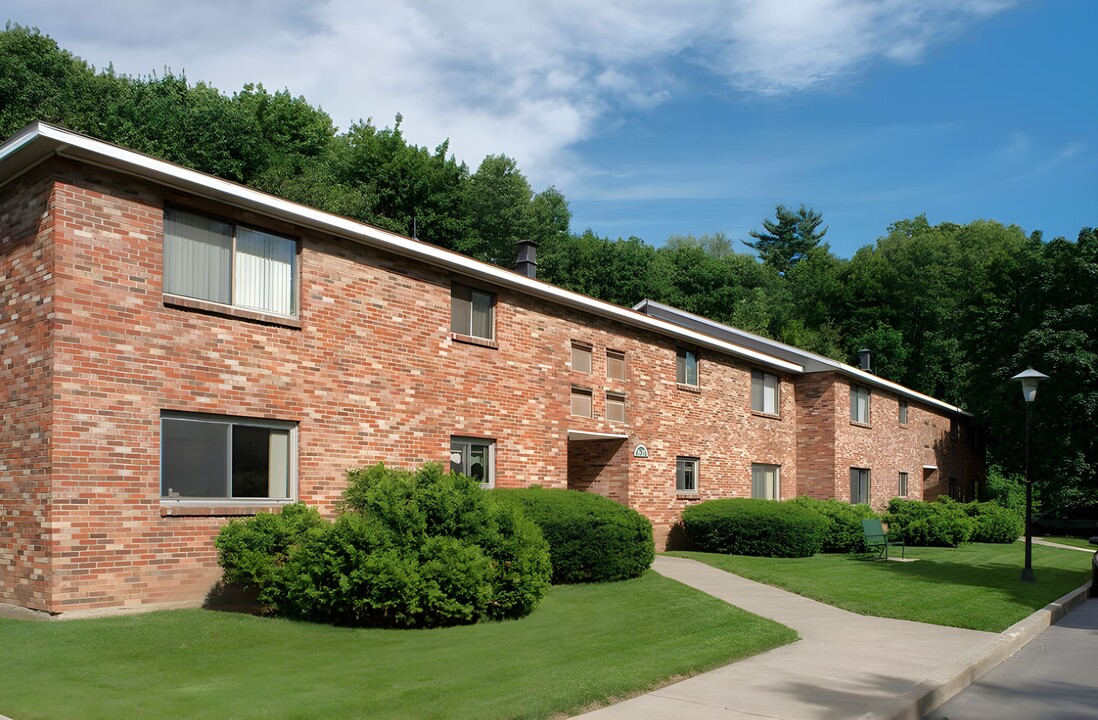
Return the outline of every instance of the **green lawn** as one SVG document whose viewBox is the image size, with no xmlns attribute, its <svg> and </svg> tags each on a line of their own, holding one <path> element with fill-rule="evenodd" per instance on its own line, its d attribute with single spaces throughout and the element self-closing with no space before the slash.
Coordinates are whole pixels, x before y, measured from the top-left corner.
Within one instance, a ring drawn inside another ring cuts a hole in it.
<svg viewBox="0 0 1098 720">
<path fill-rule="evenodd" d="M 1091 556 L 1072 550 L 1033 546 L 1033 564 L 1038 583 L 1021 583 L 1019 577 L 1024 560 L 1022 543 L 1010 545 L 967 544 L 957 548 L 907 548 L 906 556 L 919 561 L 906 563 L 877 561 L 856 555 L 823 554 L 808 558 L 780 559 L 684 552 L 668 554 L 692 558 L 740 575 L 861 614 L 911 620 L 943 625 L 999 632 L 1052 601 L 1083 585 L 1090 577 Z"/>
<path fill-rule="evenodd" d="M 1039 537 L 1044 540 L 1052 542 L 1080 547 L 1098 551 L 1098 547 L 1089 543 L 1089 538 L 1081 537 L 1042 536 Z"/>
<path fill-rule="evenodd" d="M 542 718 L 629 696 L 656 686 L 673 677 L 692 675 L 796 640 L 795 632 L 650 572 L 638 580 L 596 585 L 555 587 L 534 613 L 519 621 L 421 631 L 350 629 L 208 611 L 169 611 L 105 619 L 44 622 L 0 620 L 0 714 L 24 720 L 39 718 Z"/>
</svg>

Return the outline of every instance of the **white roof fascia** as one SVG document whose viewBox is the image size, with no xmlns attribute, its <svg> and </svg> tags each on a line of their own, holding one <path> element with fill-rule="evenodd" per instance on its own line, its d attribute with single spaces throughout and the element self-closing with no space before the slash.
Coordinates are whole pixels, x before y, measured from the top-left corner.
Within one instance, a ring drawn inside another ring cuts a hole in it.
<svg viewBox="0 0 1098 720">
<path fill-rule="evenodd" d="M 841 362 L 702 317 L 652 300 L 643 300 L 633 308 L 644 313 L 651 307 L 665 316 L 677 317 L 697 325 L 747 342 L 748 346 L 761 352 L 770 352 L 791 362 L 799 362 L 805 369 L 805 373 L 834 371 L 856 379 L 864 384 L 886 389 L 902 397 L 952 413 L 973 417 L 970 413 L 958 407 Z"/>
<path fill-rule="evenodd" d="M 297 225 L 309 227 L 500 286 L 642 329 L 773 368 L 796 374 L 804 372 L 801 365 L 625 308 L 592 298 L 419 241 L 410 239 L 360 222 L 321 211 L 225 180 L 41 122 L 30 125 L 0 147 L 0 166 L 23 150 L 48 142 L 47 152 L 37 150 L 33 159 L 36 164 L 45 156 L 54 154 L 148 179 L 178 190 L 282 219 Z"/>
</svg>

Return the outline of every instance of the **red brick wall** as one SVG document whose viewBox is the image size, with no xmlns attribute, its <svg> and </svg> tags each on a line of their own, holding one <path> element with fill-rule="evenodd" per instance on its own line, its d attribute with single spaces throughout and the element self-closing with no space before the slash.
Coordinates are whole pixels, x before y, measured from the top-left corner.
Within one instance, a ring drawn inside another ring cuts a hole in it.
<svg viewBox="0 0 1098 720">
<path fill-rule="evenodd" d="M 0 602 L 39 609 L 49 606 L 50 587 L 48 582 L 51 562 L 49 487 L 50 399 L 52 365 L 51 340 L 54 288 L 51 207 L 51 183 L 37 172 L 23 177 L 5 188 L 0 208 L 0 579 Z"/>
<path fill-rule="evenodd" d="M 779 464 L 783 498 L 807 491 L 798 463 L 821 468 L 827 460 L 797 446 L 798 426 L 811 429 L 798 409 L 812 406 L 807 394 L 783 377 L 779 418 L 750 411 L 750 367 L 714 352 L 700 352 L 700 388 L 684 388 L 675 384 L 675 342 L 506 290 L 497 295 L 496 341 L 490 346 L 457 340 L 450 334 L 450 274 L 342 240 L 184 197 L 102 170 L 53 161 L 49 167 L 57 175 L 55 223 L 55 305 L 52 480 L 57 558 L 45 610 L 62 611 L 200 598 L 219 574 L 211 539 L 233 510 L 161 505 L 159 484 L 160 418 L 162 411 L 190 411 L 298 422 L 298 496 L 329 514 L 343 487 L 344 469 L 379 462 L 405 467 L 447 459 L 451 435 L 495 438 L 497 485 L 563 487 L 587 485 L 641 511 L 653 521 L 660 543 L 686 504 L 716 497 L 751 495 L 751 463 Z M 163 207 L 167 201 L 301 238 L 300 323 L 278 324 L 177 307 L 162 294 Z M 678 456 L 700 457 L 699 491 L 685 496 L 675 493 L 675 461 Z M 592 390 L 594 418 L 570 416 L 570 391 L 574 385 Z M 592 346 L 593 372 L 580 374 L 570 367 L 572 341 Z M 626 424 L 605 420 L 605 391 L 626 395 Z M 625 352 L 626 380 L 606 379 L 605 350 Z M 627 435 L 622 441 L 568 442 L 568 430 Z M 847 418 L 843 393 L 822 388 L 821 414 L 832 404 L 840 419 Z M 820 421 L 814 431 L 821 442 L 847 429 Z M 843 458 L 831 460 L 832 473 L 857 447 L 844 438 Z M 633 448 L 644 443 L 650 457 L 633 458 Z"/>
</svg>

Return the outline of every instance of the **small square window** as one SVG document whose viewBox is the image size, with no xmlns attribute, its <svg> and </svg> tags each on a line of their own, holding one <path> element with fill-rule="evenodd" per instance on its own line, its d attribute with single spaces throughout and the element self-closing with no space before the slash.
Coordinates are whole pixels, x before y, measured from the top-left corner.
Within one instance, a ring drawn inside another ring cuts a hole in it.
<svg viewBox="0 0 1098 720">
<path fill-rule="evenodd" d="M 571 393 L 571 414 L 576 416 L 585 417 L 593 417 L 592 391 L 588 389 L 572 388 Z"/>
<path fill-rule="evenodd" d="M 698 359 L 697 355 L 694 351 L 683 348 L 678 348 L 676 360 L 676 382 L 684 385 L 699 386 L 698 369 Z"/>
<path fill-rule="evenodd" d="M 751 470 L 752 476 L 752 498 L 776 500 L 780 499 L 780 466 L 767 464 L 752 464 Z"/>
<path fill-rule="evenodd" d="M 695 494 L 698 490 L 699 459 L 691 457 L 679 457 L 676 461 L 676 489 L 678 493 L 687 494 Z"/>
<path fill-rule="evenodd" d="M 851 422 L 868 425 L 870 422 L 870 392 L 868 388 L 861 386 L 851 385 L 850 390 L 850 416 Z"/>
<path fill-rule="evenodd" d="M 608 350 L 606 354 L 606 374 L 608 379 L 625 381 L 625 355 L 623 352 Z"/>
<path fill-rule="evenodd" d="M 624 395 L 616 393 L 606 393 L 606 419 L 611 421 L 624 423 L 626 420 L 626 399 Z"/>
<path fill-rule="evenodd" d="M 751 395 L 752 411 L 775 415 L 779 415 L 779 395 L 780 383 L 777 376 L 757 370 L 753 370 L 752 375 Z"/>
<path fill-rule="evenodd" d="M 485 488 L 494 487 L 495 483 L 494 461 L 495 457 L 495 441 L 491 439 L 461 437 L 455 436 L 451 438 L 450 455 L 450 466 L 451 472 L 463 474 L 475 479 Z"/>
<path fill-rule="evenodd" d="M 899 403 L 898 418 L 899 424 L 904 425 L 908 424 L 908 402 L 905 400 L 900 400 Z"/>
<path fill-rule="evenodd" d="M 905 497 L 908 495 L 908 472 L 899 472 L 898 485 L 898 496 Z"/>
<path fill-rule="evenodd" d="M 590 373 L 592 368 L 592 349 L 588 346 L 581 345 L 573 343 L 571 347 L 571 354 L 572 370 L 577 372 L 586 373 Z"/>
<path fill-rule="evenodd" d="M 865 504 L 869 503 L 870 493 L 870 470 L 863 468 L 850 468 L 850 502 L 853 504 Z"/>
<path fill-rule="evenodd" d="M 494 316 L 495 294 L 458 284 L 453 284 L 451 289 L 452 301 L 451 332 L 459 334 L 489 340 L 494 339 Z"/>
</svg>

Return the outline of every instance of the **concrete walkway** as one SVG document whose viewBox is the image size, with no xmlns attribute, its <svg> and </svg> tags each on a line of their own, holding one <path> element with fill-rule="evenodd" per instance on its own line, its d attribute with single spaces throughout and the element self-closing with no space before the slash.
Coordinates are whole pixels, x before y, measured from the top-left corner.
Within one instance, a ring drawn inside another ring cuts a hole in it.
<svg viewBox="0 0 1098 720">
<path fill-rule="evenodd" d="M 999 634 L 857 615 L 687 559 L 659 556 L 652 567 L 658 572 L 756 614 L 784 623 L 801 634 L 800 641 L 578 717 L 594 720 L 686 720 L 759 720 L 763 718 L 794 720 L 857 718 L 864 720 L 901 718 L 915 720 L 944 702 L 1034 637 L 1080 599 L 1067 597 Z"/>
</svg>

